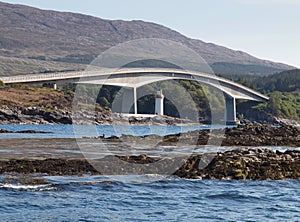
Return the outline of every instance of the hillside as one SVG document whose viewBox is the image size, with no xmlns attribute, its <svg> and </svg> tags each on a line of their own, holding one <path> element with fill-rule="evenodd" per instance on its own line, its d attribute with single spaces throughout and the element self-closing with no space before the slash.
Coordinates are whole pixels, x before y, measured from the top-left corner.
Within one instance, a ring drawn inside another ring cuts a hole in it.
<svg viewBox="0 0 300 222">
<path fill-rule="evenodd" d="M 267 95 L 271 98 L 268 103 L 254 104 L 250 102 L 246 101 L 242 102 L 237 105 L 239 112 L 247 118 L 254 119 L 258 119 L 257 113 L 260 114 L 262 112 L 266 114 L 281 118 L 300 120 L 300 70 L 296 69 L 273 74 L 266 77 L 240 76 L 235 76 L 233 79 L 238 82 L 249 87 Z"/>
<path fill-rule="evenodd" d="M 286 65 L 258 59 L 246 53 L 240 51 L 236 51 L 210 43 L 206 43 L 200 40 L 191 39 L 175 31 L 161 25 L 142 21 L 134 21 L 106 20 L 86 15 L 64 12 L 47 11 L 21 5 L 14 5 L 0 2 L 0 75 L 10 75 L 24 73 L 31 73 L 47 71 L 68 70 L 84 69 L 86 64 L 88 64 L 98 55 L 110 47 L 126 41 L 142 38 L 161 38 L 180 42 L 199 53 L 212 67 L 217 74 L 247 74 L 264 75 L 291 69 L 294 67 Z"/>
</svg>

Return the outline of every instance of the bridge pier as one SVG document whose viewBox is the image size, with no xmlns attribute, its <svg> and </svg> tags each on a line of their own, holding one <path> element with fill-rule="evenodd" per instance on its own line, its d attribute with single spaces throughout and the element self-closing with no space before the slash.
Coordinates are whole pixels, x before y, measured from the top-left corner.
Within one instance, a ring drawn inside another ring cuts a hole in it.
<svg viewBox="0 0 300 222">
<path fill-rule="evenodd" d="M 137 89 L 135 86 L 133 89 L 134 94 L 133 98 L 134 96 L 133 100 L 134 98 L 133 104 L 134 102 L 134 114 L 137 114 Z"/>
<path fill-rule="evenodd" d="M 130 114 L 131 108 L 133 104 L 133 113 L 136 114 L 137 114 L 137 89 L 135 88 L 125 88 L 125 87 L 121 90 L 123 90 L 122 103 L 121 113 L 125 113 Z"/>
<path fill-rule="evenodd" d="M 226 121 L 226 125 L 235 125 L 237 124 L 236 113 L 236 99 L 234 97 L 226 96 L 226 100 L 225 98 L 226 104 L 225 117 Z"/>
</svg>

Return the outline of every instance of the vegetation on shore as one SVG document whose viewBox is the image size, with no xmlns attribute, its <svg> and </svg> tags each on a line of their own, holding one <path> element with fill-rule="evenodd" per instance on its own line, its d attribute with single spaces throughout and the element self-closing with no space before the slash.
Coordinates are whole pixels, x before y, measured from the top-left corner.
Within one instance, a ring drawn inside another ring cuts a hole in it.
<svg viewBox="0 0 300 222">
<path fill-rule="evenodd" d="M 3 85 L 0 88 L 0 108 L 10 107 L 13 108 L 22 108 L 35 107 L 46 111 L 63 110 L 67 107 L 71 107 L 71 103 L 72 99 L 71 95 L 68 94 L 61 91 L 56 90 L 44 87 L 36 87 L 25 85 L 16 84 L 7 86 Z"/>
<path fill-rule="evenodd" d="M 248 76 L 225 76 L 232 80 L 240 83 L 248 87 L 258 91 L 270 97 L 270 99 L 267 103 L 255 104 L 249 107 L 249 102 L 242 101 L 241 107 L 243 106 L 252 109 L 254 113 L 254 111 L 258 111 L 263 112 L 276 117 L 280 117 L 289 119 L 300 120 L 300 69 L 297 69 L 274 74 L 272 75 L 262 77 Z"/>
</svg>

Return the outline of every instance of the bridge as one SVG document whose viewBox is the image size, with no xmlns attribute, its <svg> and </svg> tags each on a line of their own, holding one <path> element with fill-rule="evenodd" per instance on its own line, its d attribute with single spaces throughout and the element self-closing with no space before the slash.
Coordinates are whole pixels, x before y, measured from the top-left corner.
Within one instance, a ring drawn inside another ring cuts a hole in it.
<svg viewBox="0 0 300 222">
<path fill-rule="evenodd" d="M 225 117 L 227 124 L 236 123 L 236 100 L 239 99 L 263 102 L 268 101 L 269 98 L 251 89 L 226 79 L 210 74 L 189 70 L 165 68 L 123 68 L 121 69 L 105 69 L 90 71 L 81 71 L 54 73 L 32 74 L 5 77 L 1 77 L 0 81 L 6 84 L 21 83 L 39 84 L 46 83 L 54 83 L 52 84 L 67 82 L 77 83 L 96 84 L 119 86 L 125 88 L 124 92 L 126 95 L 127 100 L 134 100 L 128 102 L 124 101 L 122 112 L 128 111 L 133 103 L 134 105 L 134 113 L 137 114 L 137 88 L 155 82 L 167 80 L 180 80 L 178 79 L 196 81 L 218 89 L 224 93 L 226 102 L 226 112 Z"/>
</svg>

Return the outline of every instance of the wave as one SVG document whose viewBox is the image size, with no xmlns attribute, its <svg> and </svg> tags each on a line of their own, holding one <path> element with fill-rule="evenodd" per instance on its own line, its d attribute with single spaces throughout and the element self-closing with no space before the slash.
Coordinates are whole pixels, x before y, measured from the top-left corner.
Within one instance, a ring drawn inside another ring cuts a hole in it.
<svg viewBox="0 0 300 222">
<path fill-rule="evenodd" d="M 6 184 L 0 183 L 0 189 L 16 190 L 36 192 L 34 191 L 51 191 L 56 189 L 55 187 L 50 184 L 34 185 L 15 184 Z"/>
</svg>

